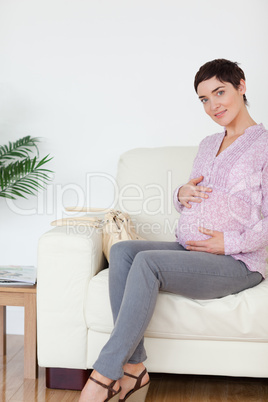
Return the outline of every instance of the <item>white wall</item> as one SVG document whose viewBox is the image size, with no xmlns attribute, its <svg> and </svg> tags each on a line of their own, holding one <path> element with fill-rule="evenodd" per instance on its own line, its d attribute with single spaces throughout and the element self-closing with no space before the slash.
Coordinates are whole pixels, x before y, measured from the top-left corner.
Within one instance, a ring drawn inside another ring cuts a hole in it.
<svg viewBox="0 0 268 402">
<path fill-rule="evenodd" d="M 110 206 L 113 200 L 113 189 L 109 180 L 100 175 L 115 175 L 118 156 L 129 148 L 174 145 L 198 145 L 204 136 L 223 130 L 205 116 L 193 88 L 193 78 L 199 67 L 204 63 L 215 58 L 225 58 L 239 62 L 246 73 L 251 114 L 254 119 L 268 127 L 267 76 L 268 66 L 267 49 L 268 27 L 267 21 L 268 5 L 267 0 L 226 0 L 222 3 L 211 0 L 115 0 L 0 0 L 0 131 L 1 145 L 29 134 L 42 137 L 41 154 L 50 153 L 55 157 L 50 166 L 55 172 L 53 183 L 38 197 L 7 204 L 5 199 L 0 199 L 0 264 L 24 264 L 35 265 L 38 237 L 50 228 L 50 221 L 61 217 L 63 205 L 83 203 L 93 206 Z M 23 332 L 21 308 L 9 308 L 8 332 L 14 333 Z M 95 178 L 86 183 L 88 175 L 99 172 Z"/>
</svg>

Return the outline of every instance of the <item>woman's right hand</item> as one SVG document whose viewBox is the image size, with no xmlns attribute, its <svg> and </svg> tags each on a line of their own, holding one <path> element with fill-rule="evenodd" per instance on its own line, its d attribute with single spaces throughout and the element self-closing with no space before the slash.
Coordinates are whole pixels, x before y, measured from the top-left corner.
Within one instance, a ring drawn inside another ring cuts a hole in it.
<svg viewBox="0 0 268 402">
<path fill-rule="evenodd" d="M 204 193 L 207 192 L 212 192 L 212 188 L 203 186 L 197 186 L 197 184 L 203 180 L 203 176 L 200 176 L 200 177 L 192 179 L 186 184 L 181 187 L 177 196 L 181 204 L 188 208 L 192 208 L 188 201 L 195 202 L 202 202 L 201 198 L 205 198 L 204 199 L 208 198 L 208 195 Z"/>
</svg>

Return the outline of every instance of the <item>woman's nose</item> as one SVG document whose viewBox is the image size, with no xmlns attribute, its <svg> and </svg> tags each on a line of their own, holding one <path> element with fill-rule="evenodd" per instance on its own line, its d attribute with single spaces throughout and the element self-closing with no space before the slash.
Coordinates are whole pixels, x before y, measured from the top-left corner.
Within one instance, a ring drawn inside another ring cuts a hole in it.
<svg viewBox="0 0 268 402">
<path fill-rule="evenodd" d="M 214 111 L 218 109 L 220 105 L 218 101 L 212 100 L 211 99 L 210 106 L 211 110 Z"/>
</svg>

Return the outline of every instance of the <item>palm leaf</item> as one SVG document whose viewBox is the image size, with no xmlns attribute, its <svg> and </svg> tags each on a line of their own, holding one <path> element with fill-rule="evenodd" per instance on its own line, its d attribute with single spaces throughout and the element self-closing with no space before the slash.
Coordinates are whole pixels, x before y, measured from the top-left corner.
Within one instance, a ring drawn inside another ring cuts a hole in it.
<svg viewBox="0 0 268 402">
<path fill-rule="evenodd" d="M 19 158 L 28 158 L 30 153 L 34 150 L 38 153 L 37 143 L 39 142 L 39 138 L 28 136 L 26 136 L 14 142 L 9 142 L 8 145 L 0 146 L 0 166 L 6 163 L 6 161 Z"/>
<path fill-rule="evenodd" d="M 52 158 L 47 155 L 39 162 L 35 156 L 33 159 L 29 158 L 29 157 L 23 160 L 12 162 L 5 166 L 0 166 L 0 197 L 10 198 L 11 199 L 16 199 L 16 196 L 27 198 L 25 195 L 34 195 L 39 189 L 44 188 L 44 184 L 46 184 L 51 178 L 49 173 L 54 173 L 50 170 L 42 168 L 43 165 L 49 162 Z"/>
</svg>

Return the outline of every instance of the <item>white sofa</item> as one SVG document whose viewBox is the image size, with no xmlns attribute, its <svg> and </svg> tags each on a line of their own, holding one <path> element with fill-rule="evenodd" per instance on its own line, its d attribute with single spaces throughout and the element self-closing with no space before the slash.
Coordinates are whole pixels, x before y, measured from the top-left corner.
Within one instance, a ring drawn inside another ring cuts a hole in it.
<svg viewBox="0 0 268 402">
<path fill-rule="evenodd" d="M 38 361 L 40 366 L 49 368 L 47 386 L 54 388 L 80 389 L 86 376 L 74 387 L 68 379 L 68 372 L 75 379 L 75 374 L 91 368 L 102 347 L 108 339 L 113 326 L 108 290 L 108 274 L 107 263 L 102 254 L 102 237 L 98 230 L 72 227 L 55 227 L 40 238 L 38 252 L 37 321 L 38 343 Z M 145 335 L 145 342 L 148 358 L 145 364 L 150 372 L 259 377 L 268 377 L 268 278 L 257 287 L 219 299 L 209 300 L 194 300 L 160 291 L 155 311 Z M 140 233 L 145 239 L 175 241 L 174 230 L 179 215 L 174 208 L 172 199 L 173 191 L 178 185 L 188 182 L 191 169 L 198 147 L 163 147 L 134 149 L 123 154 L 119 160 L 117 179 L 117 208 L 128 212 L 135 222 Z M 59 384 L 56 379 L 58 373 L 61 379 Z"/>
</svg>

